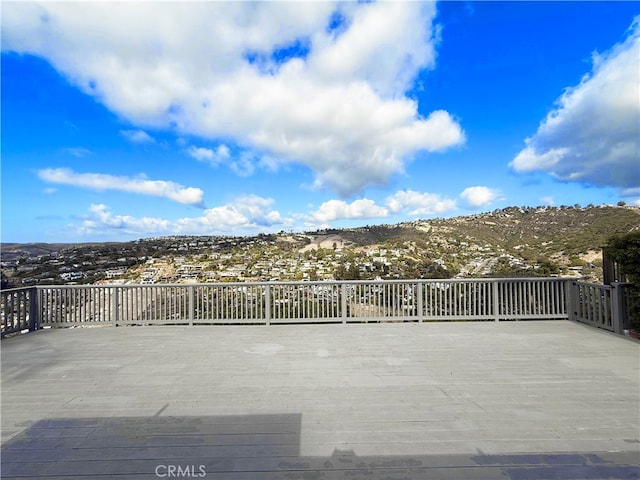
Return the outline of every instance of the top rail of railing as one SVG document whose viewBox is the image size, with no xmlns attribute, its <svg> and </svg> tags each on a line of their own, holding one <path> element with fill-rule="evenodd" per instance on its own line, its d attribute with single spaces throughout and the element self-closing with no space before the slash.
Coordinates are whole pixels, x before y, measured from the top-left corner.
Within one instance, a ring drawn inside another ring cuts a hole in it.
<svg viewBox="0 0 640 480">
<path fill-rule="evenodd" d="M 3 292 L 31 289 L 55 288 L 72 289 L 101 288 L 117 288 L 166 287 L 213 286 L 231 286 L 296 285 L 359 284 L 395 284 L 422 283 L 426 284 L 439 283 L 493 283 L 497 282 L 504 283 L 519 283 L 556 282 L 563 283 L 568 281 L 573 282 L 580 280 L 576 277 L 493 277 L 489 278 L 455 278 L 433 279 L 388 279 L 366 280 L 322 280 L 312 281 L 308 280 L 278 281 L 244 281 L 222 282 L 199 282 L 177 283 L 154 283 L 150 284 L 128 283 L 106 283 L 98 285 L 66 284 L 37 285 L 26 287 L 19 287 L 1 290 Z"/>
<path fill-rule="evenodd" d="M 16 292 L 26 291 L 33 290 L 37 290 L 38 286 L 30 286 L 26 287 L 16 287 L 0 289 L 1 294 L 10 294 Z M 39 288 L 45 288 L 50 286 L 44 285 L 43 285 Z"/>
</svg>

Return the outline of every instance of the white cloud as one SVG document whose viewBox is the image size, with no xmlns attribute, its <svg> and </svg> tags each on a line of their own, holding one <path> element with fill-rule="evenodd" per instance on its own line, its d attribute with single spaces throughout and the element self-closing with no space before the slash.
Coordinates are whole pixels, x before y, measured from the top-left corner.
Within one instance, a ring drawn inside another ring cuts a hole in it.
<svg viewBox="0 0 640 480">
<path fill-rule="evenodd" d="M 456 206 L 456 200 L 445 198 L 438 194 L 426 192 L 418 192 L 411 190 L 401 190 L 387 198 L 387 207 L 394 213 L 407 213 L 412 216 L 426 216 L 449 211 L 455 210 Z"/>
<path fill-rule="evenodd" d="M 436 193 L 420 192 L 409 190 L 400 190 L 386 198 L 383 206 L 370 199 L 359 199 L 350 203 L 340 200 L 330 200 L 324 203 L 315 211 L 305 217 L 307 226 L 318 224 L 328 225 L 332 221 L 344 219 L 357 219 L 386 218 L 392 215 L 407 215 L 413 217 L 424 217 L 454 211 L 458 207 L 455 199 L 448 198 Z M 466 188 L 460 195 L 467 205 L 474 207 L 485 206 L 501 196 L 500 191 L 481 186 Z"/>
<path fill-rule="evenodd" d="M 310 223 L 320 223 L 325 224 L 335 220 L 344 219 L 356 219 L 379 218 L 388 216 L 388 211 L 386 208 L 376 205 L 374 201 L 369 199 L 359 199 L 349 203 L 339 200 L 330 200 L 322 204 L 318 209 L 309 216 Z"/>
<path fill-rule="evenodd" d="M 96 190 L 116 190 L 139 194 L 166 198 L 182 204 L 201 205 L 203 201 L 203 192 L 200 188 L 186 187 L 170 181 L 156 180 L 151 180 L 144 178 L 134 178 L 95 173 L 78 173 L 66 168 L 49 169 L 38 170 L 37 175 L 44 181 L 51 183 L 69 185 Z"/>
<path fill-rule="evenodd" d="M 90 207 L 90 213 L 84 220 L 78 229 L 78 233 L 85 235 L 89 235 L 98 232 L 111 231 L 116 230 L 126 234 L 143 234 L 148 235 L 165 233 L 169 231 L 170 225 L 167 220 L 149 217 L 137 218 L 125 215 L 114 215 L 106 205 L 102 204 L 92 204 Z"/>
<path fill-rule="evenodd" d="M 535 170 L 544 170 L 553 171 L 556 167 L 570 151 L 568 148 L 552 148 L 542 153 L 537 153 L 534 148 L 530 145 L 531 139 L 526 140 L 527 145 L 509 165 L 519 172 L 523 172 Z"/>
<path fill-rule="evenodd" d="M 230 168 L 239 176 L 245 177 L 251 175 L 255 170 L 255 164 L 256 160 L 254 154 L 247 151 L 245 151 L 240 154 L 238 158 L 230 163 Z"/>
<path fill-rule="evenodd" d="M 315 211 L 305 217 L 308 225 L 322 224 L 327 226 L 331 221 L 346 219 L 377 219 L 386 218 L 393 214 L 406 214 L 414 217 L 431 215 L 456 210 L 456 200 L 445 198 L 440 195 L 426 192 L 417 192 L 410 190 L 401 190 L 386 198 L 384 206 L 376 204 L 372 199 L 359 199 L 349 203 L 344 201 L 335 199 L 325 202 Z"/>
<path fill-rule="evenodd" d="M 460 196 L 470 208 L 476 208 L 486 206 L 496 199 L 500 197 L 500 192 L 497 190 L 489 188 L 485 186 L 473 186 L 465 189 L 460 195 Z"/>
<path fill-rule="evenodd" d="M 225 145 L 220 145 L 215 149 L 191 146 L 187 151 L 190 156 L 200 161 L 206 162 L 215 167 L 221 164 L 226 164 L 237 176 L 246 177 L 254 173 L 257 164 L 269 170 L 269 161 L 263 162 L 257 162 L 255 154 L 249 150 L 241 151 L 236 157 L 232 157 L 230 149 Z"/>
<path fill-rule="evenodd" d="M 188 150 L 188 154 L 197 160 L 207 162 L 214 166 L 215 166 L 226 161 L 231 157 L 229 148 L 225 145 L 220 145 L 215 149 L 210 149 L 208 148 L 191 146 Z"/>
<path fill-rule="evenodd" d="M 400 3 L 384 2 L 377 2 L 364 5 L 357 8 L 352 7 L 346 13 L 350 27 L 337 38 L 330 32 L 322 31 L 315 33 L 313 41 L 318 48 L 314 50 L 309 60 L 310 70 L 321 79 L 334 81 L 338 79 L 348 82 L 354 78 L 365 81 L 376 91 L 387 97 L 402 94 L 408 89 L 417 73 L 425 67 L 432 68 L 435 64 L 434 33 L 432 23 L 436 13 L 435 2 L 404 2 Z"/>
<path fill-rule="evenodd" d="M 177 234 L 208 235 L 236 233 L 239 229 L 249 233 L 257 234 L 271 228 L 280 228 L 291 225 L 291 220 L 281 216 L 279 212 L 271 209 L 273 199 L 260 197 L 255 195 L 240 196 L 229 204 L 206 209 L 200 217 L 186 217 L 175 220 L 147 217 L 140 218 L 127 215 L 114 214 L 105 204 L 91 205 L 89 212 L 78 229 L 79 233 L 86 235 L 93 235 L 117 231 L 132 235 L 173 235 Z"/>
<path fill-rule="evenodd" d="M 640 186 L 640 169 L 638 161 L 640 157 L 640 69 L 637 62 L 640 57 L 640 17 L 636 17 L 625 40 L 604 54 L 594 54 L 592 72 L 584 76 L 578 86 L 567 89 L 557 101 L 557 106 L 541 123 L 536 133 L 525 141 L 526 146 L 509 165 L 517 172 L 543 170 L 562 180 L 577 181 L 600 186 L 612 186 L 626 191 Z"/>
<path fill-rule="evenodd" d="M 259 225 L 270 226 L 286 222 L 277 211 L 270 209 L 274 202 L 273 198 L 266 198 L 251 194 L 240 196 L 234 200 L 233 208 L 242 213 L 247 218 L 251 225 Z"/>
<path fill-rule="evenodd" d="M 464 135 L 458 122 L 444 110 L 421 115 L 415 102 L 404 96 L 421 70 L 434 67 L 438 29 L 432 25 L 437 10 L 431 2 L 332 3 L 328 2 L 167 2 L 77 3 L 55 2 L 38 4 L 11 2 L 3 7 L 2 49 L 42 56 L 75 84 L 134 125 L 177 130 L 177 134 L 234 142 L 258 158 L 269 158 L 271 162 L 302 164 L 315 172 L 317 187 L 328 187 L 345 197 L 372 185 L 386 184 L 391 176 L 403 171 L 407 161 L 418 151 L 439 151 L 464 142 Z M 241 159 L 230 167 L 245 175 L 251 172 L 253 163 Z M 277 52 L 297 44 L 306 46 L 289 58 L 278 58 Z M 339 13 L 345 19 L 338 31 L 326 31 L 333 15 Z"/>
<path fill-rule="evenodd" d="M 129 141 L 133 143 L 142 144 L 155 143 L 155 140 L 148 134 L 142 130 L 121 130 L 120 133 Z"/>
</svg>

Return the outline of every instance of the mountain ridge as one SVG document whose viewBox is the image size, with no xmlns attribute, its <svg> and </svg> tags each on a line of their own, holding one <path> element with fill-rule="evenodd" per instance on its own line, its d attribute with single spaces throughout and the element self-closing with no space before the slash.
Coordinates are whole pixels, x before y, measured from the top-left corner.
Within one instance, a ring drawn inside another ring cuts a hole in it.
<svg viewBox="0 0 640 480">
<path fill-rule="evenodd" d="M 132 268 L 153 258 L 182 259 L 201 264 L 203 269 L 214 272 L 208 279 L 235 278 L 225 273 L 229 269 L 239 272 L 236 279 L 314 279 L 317 273 L 314 269 L 318 265 L 324 279 L 341 278 L 349 267 L 354 278 L 404 278 L 434 274 L 460 277 L 475 276 L 579 275 L 594 281 L 601 280 L 601 248 L 614 236 L 640 230 L 640 207 L 608 205 L 576 207 L 511 207 L 470 215 L 348 228 L 331 228 L 300 233 L 284 232 L 241 237 L 223 236 L 172 236 L 148 238 L 125 242 L 56 243 L 5 243 L 1 245 L 3 275 L 23 283 L 57 280 L 61 273 L 74 270 L 90 272 L 85 276 L 87 282 L 100 279 L 108 268 Z M 274 263 L 283 266 L 274 275 Z M 136 281 L 133 273 L 129 278 Z"/>
</svg>

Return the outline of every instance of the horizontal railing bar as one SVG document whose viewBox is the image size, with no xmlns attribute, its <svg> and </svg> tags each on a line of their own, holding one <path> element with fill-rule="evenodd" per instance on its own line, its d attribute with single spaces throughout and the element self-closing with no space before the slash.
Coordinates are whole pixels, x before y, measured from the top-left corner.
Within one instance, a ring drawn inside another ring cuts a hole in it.
<svg viewBox="0 0 640 480">
<path fill-rule="evenodd" d="M 31 286 L 27 287 L 19 287 L 7 289 L 1 289 L 0 292 L 2 294 L 19 292 L 20 291 L 26 291 L 33 290 L 38 288 L 38 286 Z M 63 287 L 65 286 L 63 285 L 57 285 Z M 45 286 L 41 286 L 39 287 L 43 287 Z"/>
<path fill-rule="evenodd" d="M 240 282 L 217 282 L 195 283 L 121 284 L 87 285 L 41 285 L 5 290 L 1 292 L 8 292 L 12 290 L 23 290 L 35 288 L 40 289 L 94 289 L 117 288 L 143 288 L 176 287 L 180 288 L 221 286 L 230 287 L 238 286 L 242 287 L 276 285 L 311 285 L 315 286 L 332 285 L 380 285 L 421 283 L 426 284 L 482 283 L 533 283 L 552 282 L 563 283 L 567 281 L 578 281 L 573 277 L 532 277 L 530 278 L 461 278 L 439 279 L 410 279 L 404 280 L 400 279 L 378 280 L 334 280 L 312 281 L 305 280 L 297 281 Z M 579 284 L 592 285 L 583 282 Z M 603 285 L 592 284 L 598 286 Z"/>
</svg>

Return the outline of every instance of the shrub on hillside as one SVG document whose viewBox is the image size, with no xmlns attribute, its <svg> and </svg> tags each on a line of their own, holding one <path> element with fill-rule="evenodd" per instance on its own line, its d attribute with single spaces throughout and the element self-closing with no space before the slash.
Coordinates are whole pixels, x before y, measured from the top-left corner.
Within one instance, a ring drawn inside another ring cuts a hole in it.
<svg viewBox="0 0 640 480">
<path fill-rule="evenodd" d="M 632 285 L 629 300 L 629 312 L 632 325 L 636 328 L 640 328 L 640 232 L 636 231 L 625 235 L 612 237 L 605 248 L 607 256 L 618 264 L 627 278 Z"/>
</svg>

